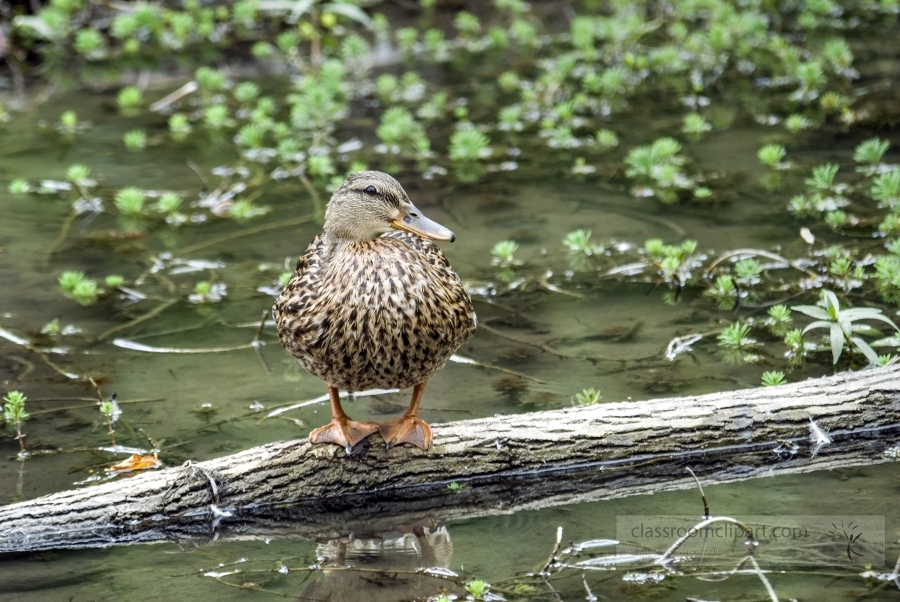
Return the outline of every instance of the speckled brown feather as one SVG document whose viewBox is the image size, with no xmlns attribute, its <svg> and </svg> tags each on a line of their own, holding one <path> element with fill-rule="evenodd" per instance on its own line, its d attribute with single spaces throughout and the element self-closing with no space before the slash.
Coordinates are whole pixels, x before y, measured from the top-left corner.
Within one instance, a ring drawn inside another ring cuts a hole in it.
<svg viewBox="0 0 900 602">
<path fill-rule="evenodd" d="M 440 249 L 430 241 L 414 234 L 396 231 L 371 240 L 330 242 L 327 235 L 318 235 L 299 260 L 294 274 L 275 303 L 273 310 L 278 333 L 284 347 L 298 359 L 303 367 L 329 384 L 343 390 L 358 391 L 376 388 L 406 388 L 426 381 L 442 367 L 453 353 L 475 332 L 476 320 L 471 300 Z"/>
</svg>

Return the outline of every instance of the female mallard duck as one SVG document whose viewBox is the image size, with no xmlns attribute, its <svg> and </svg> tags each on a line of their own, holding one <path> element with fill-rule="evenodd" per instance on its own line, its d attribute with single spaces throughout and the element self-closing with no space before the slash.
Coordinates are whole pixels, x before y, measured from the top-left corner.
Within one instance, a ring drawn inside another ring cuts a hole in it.
<svg viewBox="0 0 900 602">
<path fill-rule="evenodd" d="M 308 371 L 326 381 L 331 399 L 332 422 L 311 432 L 311 443 L 331 442 L 344 446 L 348 450 L 377 430 L 389 446 L 408 442 L 426 450 L 433 439 L 430 427 L 418 417 L 419 404 L 428 379 L 441 369 L 456 349 L 472 336 L 477 322 L 469 296 L 441 250 L 430 240 L 455 241 L 454 233 L 424 216 L 412 203 L 396 179 L 381 172 L 365 171 L 352 174 L 331 197 L 326 209 L 323 233 L 315 238 L 297 264 L 296 271 L 275 302 L 273 312 L 280 340 Z M 403 388 L 414 387 L 410 406 L 399 420 L 376 424 L 351 421 L 341 408 L 338 389 L 353 392 L 376 388 Z"/>
</svg>

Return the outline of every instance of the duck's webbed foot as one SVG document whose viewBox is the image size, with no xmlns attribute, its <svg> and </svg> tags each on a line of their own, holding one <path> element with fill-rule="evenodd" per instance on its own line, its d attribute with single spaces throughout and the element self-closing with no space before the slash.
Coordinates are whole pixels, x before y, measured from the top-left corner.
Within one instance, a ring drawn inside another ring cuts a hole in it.
<svg viewBox="0 0 900 602">
<path fill-rule="evenodd" d="M 350 420 L 346 417 L 342 418 L 335 417 L 328 425 L 317 428 L 311 432 L 309 438 L 311 443 L 315 444 L 324 443 L 334 443 L 343 446 L 349 455 L 353 447 L 366 438 L 375 433 L 378 429 L 376 425 L 368 423 Z"/>
<path fill-rule="evenodd" d="M 406 416 L 393 421 L 377 424 L 378 431 L 386 443 L 388 448 L 404 443 L 410 443 L 424 450 L 430 447 L 432 440 L 432 431 L 429 425 L 417 416 Z"/>
<path fill-rule="evenodd" d="M 338 389 L 328 384 L 331 405 L 332 421 L 327 425 L 314 429 L 310 434 L 309 439 L 312 444 L 325 443 L 334 443 L 344 447 L 349 456 L 353 447 L 366 438 L 375 433 L 378 429 L 375 424 L 354 421 L 349 419 L 341 406 Z"/>
<path fill-rule="evenodd" d="M 388 448 L 404 443 L 409 443 L 427 451 L 432 441 L 432 430 L 428 424 L 418 417 L 419 404 L 427 382 L 423 382 L 414 387 L 413 396 L 409 407 L 401 418 L 376 425 L 380 434 L 385 441 Z"/>
</svg>

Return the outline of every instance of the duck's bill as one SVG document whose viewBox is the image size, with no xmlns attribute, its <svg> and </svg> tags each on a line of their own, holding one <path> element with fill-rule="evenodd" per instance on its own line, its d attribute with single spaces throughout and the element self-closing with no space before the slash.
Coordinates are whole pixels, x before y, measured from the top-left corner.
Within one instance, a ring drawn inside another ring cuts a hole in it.
<svg viewBox="0 0 900 602">
<path fill-rule="evenodd" d="M 455 234 L 445 227 L 424 216 L 417 209 L 413 207 L 396 218 L 390 225 L 395 229 L 410 232 L 433 240 L 454 242 L 455 238 Z"/>
</svg>

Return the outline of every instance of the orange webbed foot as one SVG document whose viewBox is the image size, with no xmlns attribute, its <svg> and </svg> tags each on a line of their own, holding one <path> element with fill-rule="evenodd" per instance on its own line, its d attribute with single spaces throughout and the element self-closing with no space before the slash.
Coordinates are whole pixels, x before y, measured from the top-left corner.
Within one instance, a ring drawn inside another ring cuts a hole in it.
<svg viewBox="0 0 900 602">
<path fill-rule="evenodd" d="M 317 428 L 310 433 L 309 439 L 312 444 L 333 443 L 344 447 L 349 456 L 353 447 L 376 432 L 379 428 L 374 424 L 354 421 L 347 419 L 333 419 L 330 424 Z"/>
<path fill-rule="evenodd" d="M 414 445 L 424 450 L 428 449 L 432 442 L 432 429 L 426 422 L 416 416 L 406 416 L 390 422 L 380 423 L 376 425 L 379 433 L 386 442 L 388 449 L 396 445 L 407 443 Z"/>
</svg>

